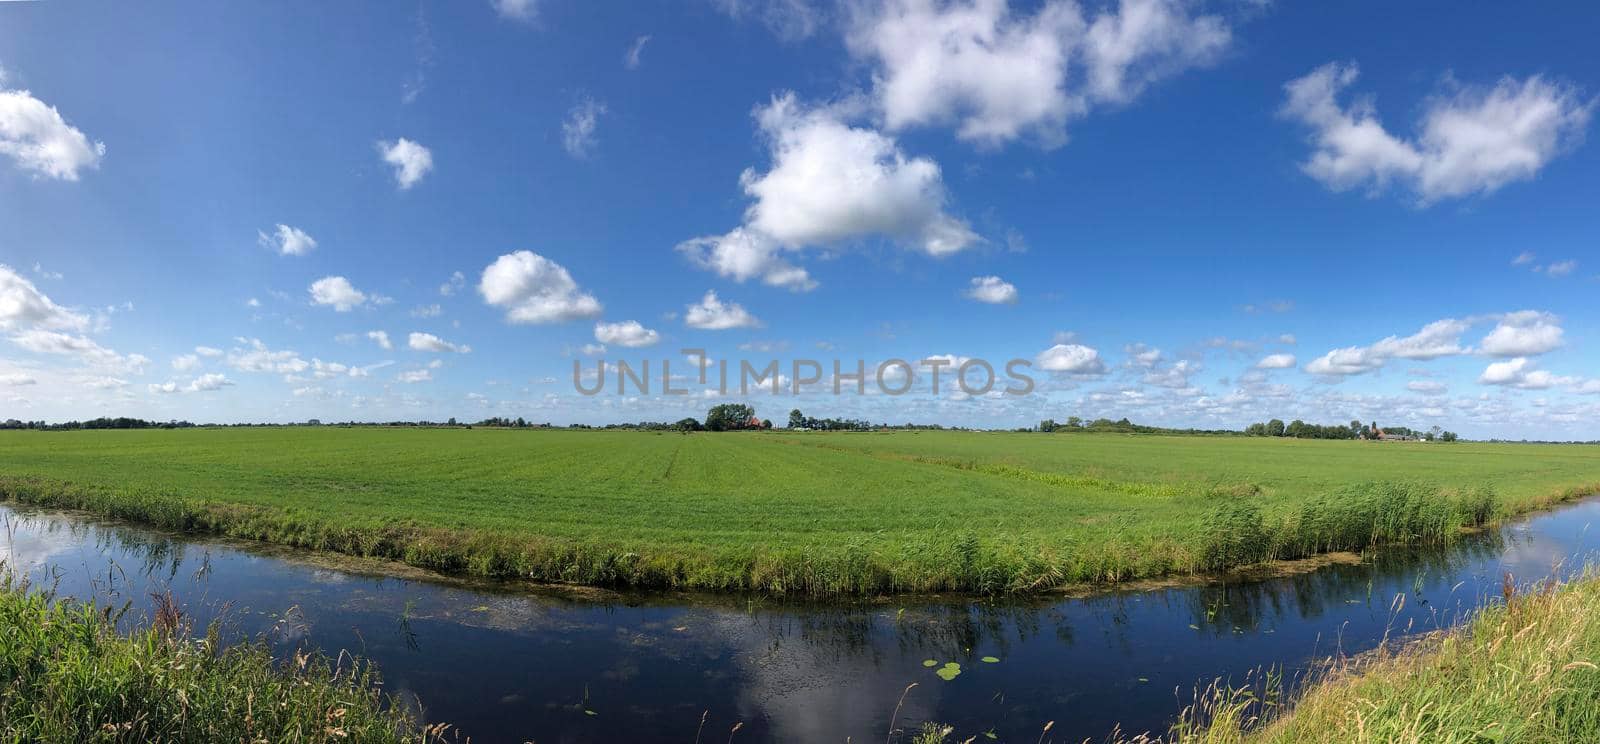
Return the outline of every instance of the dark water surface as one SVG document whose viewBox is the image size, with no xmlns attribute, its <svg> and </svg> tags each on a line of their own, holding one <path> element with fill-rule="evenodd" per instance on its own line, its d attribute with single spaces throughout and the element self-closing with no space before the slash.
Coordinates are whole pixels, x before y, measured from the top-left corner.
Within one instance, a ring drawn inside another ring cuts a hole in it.
<svg viewBox="0 0 1600 744">
<path fill-rule="evenodd" d="M 1047 720 L 1055 741 L 1101 740 L 1120 722 L 1124 731 L 1162 730 L 1190 699 L 1196 686 L 1273 665 L 1292 672 L 1330 654 L 1363 652 L 1390 638 L 1451 625 L 1486 597 L 1496 596 L 1506 571 L 1524 582 L 1576 571 L 1599 546 L 1600 501 L 1590 500 L 1469 538 L 1447 549 L 1382 551 L 1358 565 L 1334 565 L 1292 577 L 1102 594 L 1088 598 L 985 601 L 927 598 L 825 605 L 657 594 L 567 593 L 387 577 L 321 563 L 255 544 L 188 538 L 78 515 L 1 505 L 0 559 L 63 595 L 147 608 L 151 593 L 171 592 L 200 629 L 221 612 L 236 631 L 258 636 L 277 626 L 279 642 L 351 650 L 377 661 L 390 692 L 418 700 L 428 720 L 453 722 L 476 742 L 692 741 L 706 711 L 705 741 L 724 741 L 735 722 L 744 724 L 733 741 L 883 741 L 902 690 L 916 681 L 899 714 L 902 727 L 933 719 L 955 725 L 960 739 L 1034 741 Z M 925 661 L 961 663 L 961 674 L 946 682 Z"/>
</svg>

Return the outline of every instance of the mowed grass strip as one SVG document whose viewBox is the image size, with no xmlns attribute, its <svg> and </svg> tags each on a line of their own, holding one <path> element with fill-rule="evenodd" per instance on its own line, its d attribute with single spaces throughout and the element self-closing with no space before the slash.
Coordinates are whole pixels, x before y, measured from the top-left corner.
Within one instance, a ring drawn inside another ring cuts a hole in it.
<svg viewBox="0 0 1600 744">
<path fill-rule="evenodd" d="M 1600 481 L 1600 447 L 1287 441 L 1270 439 L 941 432 L 692 434 L 604 431 L 299 427 L 140 431 L 0 432 L 0 494 L 20 501 L 84 509 L 176 529 L 197 530 L 394 560 L 452 572 L 603 585 L 831 595 L 915 591 L 1040 591 L 1063 585 L 1191 573 L 1389 542 L 1447 541 L 1466 528 L 1591 492 Z"/>
</svg>

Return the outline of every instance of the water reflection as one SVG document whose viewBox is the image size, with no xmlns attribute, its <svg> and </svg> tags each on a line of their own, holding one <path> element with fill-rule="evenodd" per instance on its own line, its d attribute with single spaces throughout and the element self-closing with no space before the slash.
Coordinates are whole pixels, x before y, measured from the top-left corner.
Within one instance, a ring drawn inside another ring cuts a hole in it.
<svg viewBox="0 0 1600 744">
<path fill-rule="evenodd" d="M 378 661 L 390 691 L 414 702 L 430 720 L 450 721 L 479 741 L 680 741 L 692 739 L 704 715 L 708 741 L 742 722 L 736 741 L 881 740 L 906 685 L 916 682 L 899 714 L 902 727 L 932 719 L 956 725 L 961 738 L 992 731 L 999 739 L 1034 739 L 1044 721 L 1056 720 L 1052 735 L 1064 740 L 1100 739 L 1120 722 L 1126 732 L 1161 729 L 1198 685 L 1273 665 L 1293 676 L 1322 656 L 1368 650 L 1386 639 L 1453 624 L 1482 599 L 1495 594 L 1505 571 L 1527 581 L 1580 565 L 1600 543 L 1587 527 L 1600 513 L 1600 503 L 1590 501 L 1501 530 L 1470 536 L 1447 550 L 1388 550 L 1362 561 L 1274 579 L 1000 602 L 929 598 L 836 604 L 793 604 L 669 594 L 558 592 L 387 577 L 226 541 L 190 541 L 159 532 L 65 515 L 0 506 L 7 536 L 0 559 L 61 594 L 133 607 L 125 622 L 136 621 L 153 595 L 170 590 L 199 628 L 219 617 L 233 633 L 269 638 L 286 650 L 300 644 L 351 650 Z M 933 673 L 949 661 L 961 664 L 961 673 L 947 682 Z"/>
</svg>

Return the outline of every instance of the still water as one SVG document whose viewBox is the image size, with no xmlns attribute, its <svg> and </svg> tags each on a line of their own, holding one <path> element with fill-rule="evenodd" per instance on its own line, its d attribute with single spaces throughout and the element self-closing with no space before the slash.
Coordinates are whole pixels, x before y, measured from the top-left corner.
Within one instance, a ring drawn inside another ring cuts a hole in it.
<svg viewBox="0 0 1600 744">
<path fill-rule="evenodd" d="M 153 593 L 171 592 L 200 629 L 220 614 L 233 631 L 254 636 L 276 629 L 274 643 L 350 650 L 377 661 L 390 692 L 415 701 L 429 721 L 451 722 L 477 742 L 690 741 L 706 716 L 705 741 L 723 741 L 734 724 L 743 723 L 733 741 L 883 741 L 903 690 L 915 681 L 899 713 L 902 728 L 933 720 L 955 725 L 960 739 L 1035 741 L 1047 720 L 1055 741 L 1101 740 L 1119 724 L 1124 732 L 1160 731 L 1192 698 L 1196 686 L 1274 666 L 1293 672 L 1330 655 L 1360 653 L 1390 639 L 1454 624 L 1484 598 L 1495 596 L 1507 571 L 1521 583 L 1575 571 L 1600 547 L 1592 522 L 1600 518 L 1600 500 L 1589 500 L 1463 540 L 1447 549 L 1381 551 L 1363 561 L 1281 578 L 1113 592 L 1088 597 L 993 601 L 928 597 L 847 604 L 807 604 L 693 595 L 550 591 L 382 575 L 253 544 L 180 536 L 72 514 L 0 505 L 0 560 L 60 594 L 143 609 Z M 949 661 L 962 669 L 949 680 L 936 674 Z"/>
</svg>

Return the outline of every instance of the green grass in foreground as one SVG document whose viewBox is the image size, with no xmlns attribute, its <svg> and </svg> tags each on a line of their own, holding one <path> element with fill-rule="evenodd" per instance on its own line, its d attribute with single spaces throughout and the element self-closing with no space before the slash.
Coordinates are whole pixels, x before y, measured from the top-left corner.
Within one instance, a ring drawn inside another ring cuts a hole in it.
<svg viewBox="0 0 1600 744">
<path fill-rule="evenodd" d="M 1351 661 L 1313 686 L 1281 716 L 1258 716 L 1263 708 L 1251 694 L 1217 688 L 1213 690 L 1163 739 L 1135 739 L 1133 743 L 1161 741 L 1173 744 L 1305 744 L 1329 742 L 1356 744 L 1436 744 L 1502 742 L 1545 744 L 1600 741 L 1600 578 L 1591 575 L 1562 587 L 1549 586 L 1483 610 L 1462 629 L 1438 634 L 1395 653 Z"/>
<path fill-rule="evenodd" d="M 640 432 L 338 428 L 327 427 L 156 431 L 0 432 L 0 496 L 45 505 L 79 508 L 176 529 L 197 530 L 388 559 L 456 573 L 604 585 L 829 595 L 905 591 L 1035 591 L 1078 582 L 1103 582 L 1199 572 L 1390 542 L 1447 541 L 1466 528 L 1600 489 L 1600 447 L 1346 442 L 1228 438 L 939 432 L 663 434 Z"/>
<path fill-rule="evenodd" d="M 357 742 L 384 743 L 444 741 L 444 726 L 425 730 L 398 707 L 389 706 L 370 667 L 345 657 L 337 666 L 318 656 L 299 656 L 292 662 L 277 664 L 263 644 L 244 644 L 221 648 L 215 637 L 197 641 L 184 637 L 177 615 L 161 616 L 149 627 L 124 635 L 114 630 L 105 609 L 52 598 L 5 578 L 0 580 L 0 741 L 66 743 L 89 742 Z"/>
</svg>

